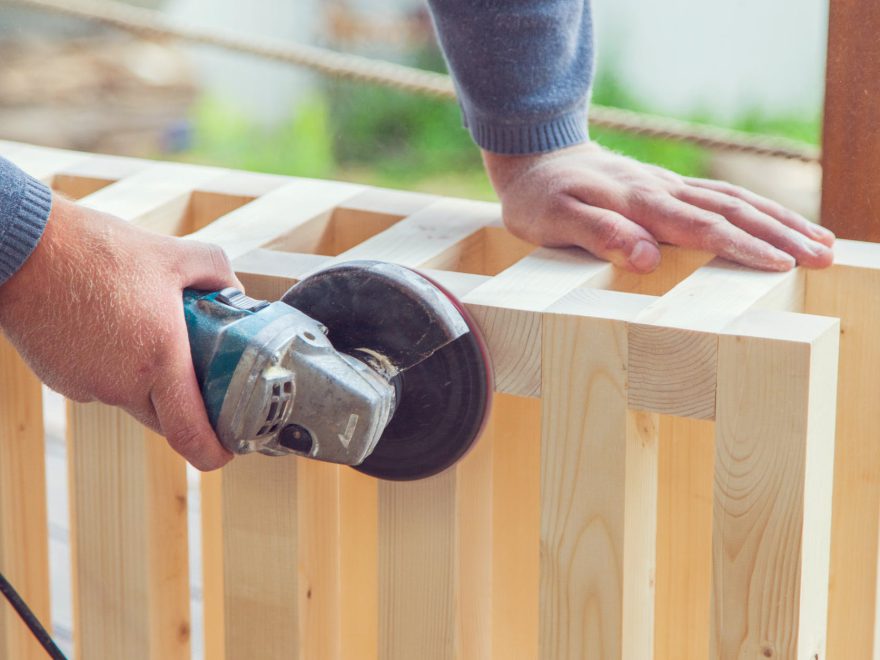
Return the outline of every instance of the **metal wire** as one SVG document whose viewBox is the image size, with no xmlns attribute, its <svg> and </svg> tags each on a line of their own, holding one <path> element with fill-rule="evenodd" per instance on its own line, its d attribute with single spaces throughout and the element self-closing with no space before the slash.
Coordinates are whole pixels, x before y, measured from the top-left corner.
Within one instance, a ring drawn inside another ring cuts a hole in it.
<svg viewBox="0 0 880 660">
<path fill-rule="evenodd" d="M 134 7 L 110 0 L 0 0 L 0 3 L 19 5 L 26 8 L 62 14 L 110 26 L 148 38 L 175 39 L 194 44 L 200 44 L 308 68 L 328 76 L 384 86 L 434 98 L 452 100 L 456 98 L 454 86 L 449 76 L 380 60 L 336 52 L 328 49 L 264 37 L 257 39 L 218 29 L 210 30 L 173 21 L 158 11 Z M 710 149 L 737 152 L 809 162 L 819 162 L 820 150 L 812 145 L 784 138 L 754 135 L 738 131 L 608 107 L 593 105 L 590 111 L 591 126 L 653 138 L 679 141 Z"/>
<path fill-rule="evenodd" d="M 64 655 L 54 642 L 49 634 L 32 611 L 7 579 L 0 572 L 0 592 L 9 602 L 27 626 L 30 631 L 52 660 L 67 660 Z"/>
</svg>

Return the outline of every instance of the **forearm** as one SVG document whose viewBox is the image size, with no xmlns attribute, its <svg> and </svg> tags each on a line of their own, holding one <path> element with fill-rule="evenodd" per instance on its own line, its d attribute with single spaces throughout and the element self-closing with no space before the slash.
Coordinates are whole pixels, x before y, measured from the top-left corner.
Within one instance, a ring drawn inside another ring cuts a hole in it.
<svg viewBox="0 0 880 660">
<path fill-rule="evenodd" d="M 485 150 L 505 154 L 539 153 L 577 144 L 587 139 L 586 114 L 593 69 L 592 23 L 589 5 L 585 0 L 548 0 L 538 3 L 528 0 L 429 0 L 439 38 L 456 85 L 465 123 L 478 145 Z"/>
<path fill-rule="evenodd" d="M 16 273 L 32 253 L 43 235 L 52 205 L 51 191 L 46 186 L 27 175 L 7 160 L 0 158 L 0 287 Z"/>
</svg>

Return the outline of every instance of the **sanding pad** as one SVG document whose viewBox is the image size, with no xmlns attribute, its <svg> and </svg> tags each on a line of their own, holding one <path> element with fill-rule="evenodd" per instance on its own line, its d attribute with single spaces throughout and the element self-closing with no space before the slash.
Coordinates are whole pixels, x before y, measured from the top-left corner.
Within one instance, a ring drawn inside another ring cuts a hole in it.
<svg viewBox="0 0 880 660">
<path fill-rule="evenodd" d="M 477 326 L 462 304 L 440 285 L 407 268 L 382 262 L 358 261 L 340 264 L 306 278 L 285 294 L 283 301 L 328 327 L 328 338 L 337 350 L 353 355 L 378 354 L 387 359 L 398 394 L 396 411 L 371 455 L 355 469 L 378 478 L 393 480 L 421 479 L 441 472 L 461 459 L 480 436 L 489 414 L 494 384 L 488 351 Z"/>
</svg>

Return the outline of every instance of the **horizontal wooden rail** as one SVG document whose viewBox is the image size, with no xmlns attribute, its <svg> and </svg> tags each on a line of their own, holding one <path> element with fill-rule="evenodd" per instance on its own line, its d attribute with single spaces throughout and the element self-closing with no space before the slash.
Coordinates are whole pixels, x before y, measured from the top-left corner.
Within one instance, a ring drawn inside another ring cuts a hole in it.
<svg viewBox="0 0 880 660">
<path fill-rule="evenodd" d="M 0 142 L 0 152 L 64 194 L 149 229 L 220 244 L 251 295 L 277 300 L 295 282 L 330 265 L 352 259 L 383 259 L 422 270 L 461 299 L 485 335 L 496 376 L 496 406 L 476 450 L 447 472 L 416 483 L 381 483 L 348 469 L 308 461 L 248 456 L 201 480 L 206 657 L 395 658 L 825 658 L 825 637 L 876 625 L 880 455 L 873 440 L 880 355 L 874 347 L 880 319 L 880 246 L 839 241 L 837 265 L 823 272 L 757 273 L 693 251 L 664 247 L 662 267 L 649 276 L 625 273 L 578 250 L 534 248 L 504 231 L 497 205 L 340 183 L 83 154 Z M 190 627 L 185 473 L 182 461 L 125 415 L 100 405 L 71 405 L 68 417 L 77 650 L 81 657 L 188 658 Z M 0 567 L 18 577 L 44 614 L 48 606 L 44 499 L 30 498 L 28 511 L 11 506 L 42 481 L 39 388 L 9 347 L 0 348 L 0 410 L 0 479 Z M 0 617 L 0 656 L 20 657 L 29 643 L 6 615 Z"/>
</svg>

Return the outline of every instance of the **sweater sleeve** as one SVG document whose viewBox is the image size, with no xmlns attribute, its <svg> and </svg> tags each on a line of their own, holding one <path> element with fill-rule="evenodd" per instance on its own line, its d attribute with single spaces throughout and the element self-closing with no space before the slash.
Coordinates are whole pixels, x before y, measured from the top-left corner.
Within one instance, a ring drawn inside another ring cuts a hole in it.
<svg viewBox="0 0 880 660">
<path fill-rule="evenodd" d="M 42 236 L 51 208 L 51 192 L 45 185 L 29 176 L 5 159 L 0 158 L 0 286 L 16 273 L 31 254 Z"/>
<path fill-rule="evenodd" d="M 587 104 L 593 73 L 594 47 L 589 0 L 429 0 L 437 33 L 458 92 L 464 123 L 479 146 L 486 150 L 504 154 L 527 154 L 555 150 L 587 140 Z"/>
</svg>

